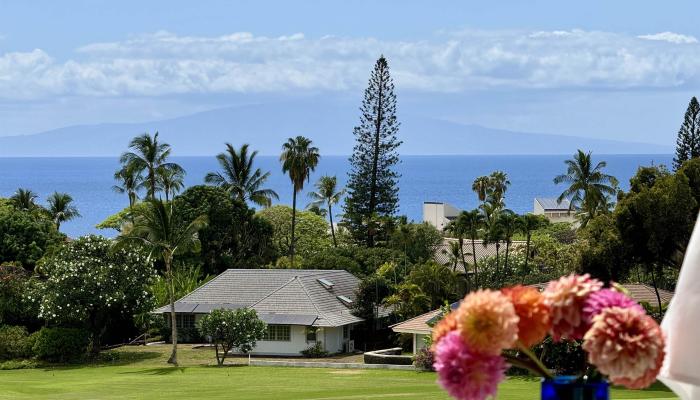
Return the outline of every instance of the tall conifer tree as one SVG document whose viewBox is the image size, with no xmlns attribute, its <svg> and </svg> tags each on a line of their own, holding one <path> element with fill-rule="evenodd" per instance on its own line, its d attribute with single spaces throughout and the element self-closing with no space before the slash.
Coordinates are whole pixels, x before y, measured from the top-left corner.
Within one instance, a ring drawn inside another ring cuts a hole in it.
<svg viewBox="0 0 700 400">
<path fill-rule="evenodd" d="M 685 116 L 677 137 L 676 148 L 676 155 L 673 160 L 674 164 L 674 169 L 679 169 L 684 161 L 694 158 L 700 157 L 700 105 L 696 97 L 692 97 L 686 111 Z"/>
<path fill-rule="evenodd" d="M 378 218 L 393 216 L 398 208 L 398 182 L 399 175 L 393 168 L 400 161 L 397 149 L 401 143 L 397 138 L 399 123 L 396 118 L 396 99 L 393 81 L 390 75 L 387 61 L 382 55 L 376 62 L 367 87 L 361 107 L 360 125 L 353 129 L 356 141 L 350 161 L 351 169 L 349 174 L 348 193 L 345 204 L 345 217 L 356 240 L 365 242 L 370 247 L 374 246 L 379 229 Z"/>
</svg>

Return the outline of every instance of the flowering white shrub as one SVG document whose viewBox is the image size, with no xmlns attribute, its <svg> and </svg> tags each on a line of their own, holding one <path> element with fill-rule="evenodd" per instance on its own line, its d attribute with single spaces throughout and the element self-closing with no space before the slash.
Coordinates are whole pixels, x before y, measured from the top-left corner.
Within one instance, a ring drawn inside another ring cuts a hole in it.
<svg viewBox="0 0 700 400">
<path fill-rule="evenodd" d="M 237 349 L 242 353 L 247 353 L 255 347 L 257 341 L 263 338 L 266 328 L 266 324 L 258 318 L 256 311 L 252 309 L 241 308 L 236 310 L 222 309 L 218 309 L 212 310 L 210 314 L 206 315 L 199 321 L 198 328 L 202 336 L 207 337 L 215 346 L 216 356 L 218 364 L 222 365 L 228 352 L 233 349 Z M 218 352 L 221 346 L 222 353 Z"/>
<path fill-rule="evenodd" d="M 148 289 L 156 274 L 152 264 L 145 253 L 138 249 L 113 249 L 111 240 L 98 236 L 90 235 L 67 243 L 42 263 L 42 270 L 46 276 L 39 306 L 40 317 L 56 324 L 70 326 L 81 325 L 91 332 L 93 343 L 93 349 L 98 349 L 100 338 L 112 320 L 121 319 L 149 310 L 152 306 L 152 297 Z"/>
</svg>

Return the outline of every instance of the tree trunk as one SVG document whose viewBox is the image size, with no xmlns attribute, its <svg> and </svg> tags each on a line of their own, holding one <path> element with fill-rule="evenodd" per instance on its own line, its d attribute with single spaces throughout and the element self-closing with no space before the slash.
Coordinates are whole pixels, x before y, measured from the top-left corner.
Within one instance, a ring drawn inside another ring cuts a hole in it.
<svg viewBox="0 0 700 400">
<path fill-rule="evenodd" d="M 660 315 L 662 312 L 662 305 L 659 292 L 658 289 L 655 271 L 655 265 L 652 265 L 651 267 L 652 281 L 655 292 L 656 298 L 657 296 L 657 302 Z"/>
<path fill-rule="evenodd" d="M 474 266 L 475 287 L 478 288 L 479 286 L 478 277 L 478 273 L 477 258 L 475 248 L 475 237 L 473 236 L 471 237 L 472 251 Z"/>
<path fill-rule="evenodd" d="M 337 242 L 333 223 L 332 208 L 332 207 L 329 201 L 328 204 L 328 209 L 330 225 L 332 236 L 334 247 L 337 247 Z"/>
<path fill-rule="evenodd" d="M 291 233 L 290 255 L 291 267 L 295 269 L 295 241 L 296 207 L 297 190 L 296 185 L 294 185 L 292 218 Z"/>
<path fill-rule="evenodd" d="M 155 171 L 153 168 L 149 168 L 149 181 L 150 185 L 149 186 L 147 195 L 151 200 L 155 200 L 155 194 L 156 182 Z"/>
<path fill-rule="evenodd" d="M 216 355 L 217 365 L 221 366 L 223 363 L 223 359 L 220 358 L 219 350 L 219 346 L 218 343 L 215 343 L 215 351 Z"/>
<path fill-rule="evenodd" d="M 370 193 L 370 200 L 368 214 L 368 247 L 374 247 L 374 233 L 371 228 L 371 224 L 376 205 L 377 187 L 376 187 L 378 167 L 378 162 L 380 146 L 380 137 L 382 122 L 382 113 L 383 91 L 382 87 L 383 83 L 383 74 L 380 72 L 378 86 L 379 91 L 377 101 L 377 114 L 375 124 L 375 132 L 373 158 Z"/>
<path fill-rule="evenodd" d="M 508 273 L 508 269 L 509 253 L 510 241 L 506 241 L 505 260 L 505 271 L 506 275 Z"/>
<path fill-rule="evenodd" d="M 526 238 L 526 251 L 525 268 L 526 272 L 529 272 L 528 265 L 528 263 L 530 255 L 530 248 L 531 234 L 529 233 L 527 233 Z"/>
<path fill-rule="evenodd" d="M 171 318 L 171 330 L 172 350 L 171 355 L 167 362 L 171 364 L 177 365 L 177 342 L 178 338 L 177 323 L 175 309 L 175 302 L 174 283 L 171 264 L 173 258 L 169 255 L 166 255 L 165 259 L 166 269 L 169 279 L 169 284 L 170 288 L 169 293 L 170 300 Z"/>
</svg>

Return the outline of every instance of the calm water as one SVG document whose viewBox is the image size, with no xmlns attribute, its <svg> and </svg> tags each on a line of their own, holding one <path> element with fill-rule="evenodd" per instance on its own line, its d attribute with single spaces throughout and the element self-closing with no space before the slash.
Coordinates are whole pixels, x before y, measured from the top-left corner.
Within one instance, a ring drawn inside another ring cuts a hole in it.
<svg viewBox="0 0 700 400">
<path fill-rule="evenodd" d="M 552 183 L 553 176 L 565 172 L 564 160 L 568 156 L 403 156 L 399 170 L 402 175 L 400 182 L 400 212 L 415 220 L 421 220 L 422 206 L 423 201 L 445 201 L 461 208 L 476 208 L 477 200 L 471 189 L 471 183 L 475 177 L 487 174 L 495 170 L 503 170 L 508 174 L 511 184 L 506 196 L 507 206 L 517 212 L 532 211 L 534 197 L 555 197 L 563 190 Z M 73 237 L 89 233 L 100 233 L 112 236 L 113 232 L 101 231 L 93 227 L 108 216 L 128 205 L 127 196 L 112 192 L 113 173 L 118 167 L 117 158 L 0 158 L 0 197 L 10 196 L 19 187 L 31 189 L 39 194 L 39 202 L 43 204 L 47 196 L 54 191 L 68 192 L 73 196 L 83 218 L 63 224 L 62 230 Z M 629 179 L 640 165 L 663 164 L 670 165 L 672 155 L 606 155 L 602 157 L 608 162 L 607 172 L 617 177 L 626 190 Z M 291 185 L 287 177 L 282 174 L 277 157 L 258 157 L 258 167 L 272 172 L 268 185 L 280 195 L 279 203 L 291 204 Z M 187 170 L 186 185 L 201 184 L 206 173 L 217 169 L 215 157 L 184 157 L 173 159 Z M 311 182 L 322 174 L 337 175 L 340 182 L 345 183 L 348 168 L 347 157 L 329 156 L 322 158 Z M 307 202 L 305 193 L 301 199 L 302 207 Z"/>
</svg>

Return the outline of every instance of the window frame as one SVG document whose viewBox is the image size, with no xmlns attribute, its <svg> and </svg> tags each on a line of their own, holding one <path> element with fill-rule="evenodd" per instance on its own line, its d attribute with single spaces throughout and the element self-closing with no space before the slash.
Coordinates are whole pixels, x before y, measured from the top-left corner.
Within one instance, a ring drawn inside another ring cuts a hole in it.
<svg viewBox="0 0 700 400">
<path fill-rule="evenodd" d="M 268 324 L 263 337 L 261 341 L 272 342 L 291 342 L 291 325 L 286 325 Z"/>
</svg>

